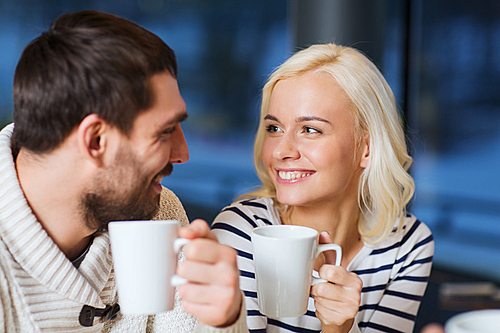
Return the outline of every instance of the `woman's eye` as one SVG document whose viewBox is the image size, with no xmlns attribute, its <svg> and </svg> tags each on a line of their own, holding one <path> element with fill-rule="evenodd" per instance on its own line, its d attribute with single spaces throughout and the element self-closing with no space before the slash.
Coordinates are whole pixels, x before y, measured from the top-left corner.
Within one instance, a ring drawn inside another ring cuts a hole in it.
<svg viewBox="0 0 500 333">
<path fill-rule="evenodd" d="M 321 131 L 315 128 L 311 127 L 304 127 L 304 132 L 309 133 L 321 133 Z"/>
<path fill-rule="evenodd" d="M 273 125 L 270 125 L 266 126 L 266 128 L 267 132 L 271 133 L 275 133 L 280 131 L 280 128 L 277 126 Z"/>
</svg>

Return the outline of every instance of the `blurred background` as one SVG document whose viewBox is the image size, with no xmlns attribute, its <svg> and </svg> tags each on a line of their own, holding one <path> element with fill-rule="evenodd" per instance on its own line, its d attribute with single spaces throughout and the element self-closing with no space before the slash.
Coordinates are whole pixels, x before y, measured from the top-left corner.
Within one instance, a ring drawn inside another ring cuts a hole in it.
<svg viewBox="0 0 500 333">
<path fill-rule="evenodd" d="M 201 217 L 210 222 L 220 210 L 237 196 L 260 184 L 253 168 L 252 147 L 258 118 L 261 89 L 270 72 L 296 51 L 315 43 L 332 42 L 357 47 L 378 65 L 394 91 L 406 130 L 411 153 L 415 160 L 411 171 L 416 181 L 416 194 L 409 210 L 431 227 L 436 241 L 435 263 L 428 290 L 423 300 L 415 331 L 429 321 L 443 322 L 454 313 L 475 308 L 500 307 L 500 169 L 500 1 L 494 0 L 246 0 L 0 0 L 0 127 L 12 121 L 12 83 L 15 66 L 24 47 L 62 13 L 93 9 L 114 13 L 134 21 L 160 36 L 176 52 L 179 68 L 178 82 L 190 116 L 183 126 L 192 157 L 186 164 L 176 166 L 172 176 L 165 178 L 163 184 L 171 189 L 181 198 L 191 219 Z"/>
</svg>

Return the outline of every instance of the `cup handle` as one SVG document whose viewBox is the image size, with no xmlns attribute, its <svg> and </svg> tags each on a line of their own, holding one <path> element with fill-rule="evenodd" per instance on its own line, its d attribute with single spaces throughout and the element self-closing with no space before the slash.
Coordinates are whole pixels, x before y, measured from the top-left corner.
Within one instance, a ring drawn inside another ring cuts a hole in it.
<svg viewBox="0 0 500 333">
<path fill-rule="evenodd" d="M 175 253 L 179 253 L 180 249 L 184 246 L 188 244 L 190 241 L 189 239 L 183 238 L 177 238 L 176 240 L 175 238 L 173 245 Z"/>
<path fill-rule="evenodd" d="M 315 255 L 315 258 L 321 253 L 325 251 L 332 250 L 336 251 L 336 257 L 335 266 L 339 266 L 341 262 L 342 254 L 342 250 L 340 246 L 339 245 L 330 243 L 331 244 L 322 244 L 317 247 Z M 313 277 L 312 279 L 311 286 L 313 286 L 319 283 L 326 283 L 329 281 L 319 278 Z"/>
<path fill-rule="evenodd" d="M 176 275 L 173 275 L 170 282 L 173 287 L 177 287 L 181 285 L 185 284 L 189 281 L 188 280 L 179 276 L 175 274 Z"/>
<path fill-rule="evenodd" d="M 173 244 L 174 251 L 178 254 L 181 248 L 190 242 L 190 240 L 189 239 L 181 238 L 176 238 Z M 173 287 L 177 287 L 188 282 L 186 279 L 179 276 L 175 274 L 176 275 L 173 275 L 170 282 Z"/>
</svg>

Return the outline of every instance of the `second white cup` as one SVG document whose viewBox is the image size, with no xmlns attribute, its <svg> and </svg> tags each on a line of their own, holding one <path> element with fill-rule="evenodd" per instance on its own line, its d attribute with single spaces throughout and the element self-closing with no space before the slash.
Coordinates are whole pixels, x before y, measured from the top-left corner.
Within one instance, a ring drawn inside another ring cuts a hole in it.
<svg viewBox="0 0 500 333">
<path fill-rule="evenodd" d="M 181 247 L 190 241 L 179 237 L 177 233 L 181 223 L 174 220 L 156 220 L 154 221 L 115 221 L 109 223 L 109 232 L 116 280 L 118 291 L 120 310 L 123 314 L 142 315 L 149 315 L 174 309 L 175 286 L 186 282 L 175 274 L 177 263 L 177 255 Z"/>
<path fill-rule="evenodd" d="M 342 254 L 341 246 L 334 244 L 327 244 L 317 245 L 318 239 L 318 232 L 314 229 L 302 226 L 282 225 L 256 227 L 252 232 L 253 256 L 257 287 L 257 293 L 260 312 L 269 317 L 296 317 L 306 314 L 307 306 L 311 285 L 328 281 L 321 279 L 317 279 L 312 276 L 313 267 L 315 258 L 322 252 L 330 250 L 336 251 L 336 266 L 340 265 Z"/>
<path fill-rule="evenodd" d="M 500 309 L 490 309 L 488 310 L 478 310 L 461 313 L 454 316 L 446 322 L 445 329 L 445 333 L 496 333 L 500 331 Z"/>
</svg>

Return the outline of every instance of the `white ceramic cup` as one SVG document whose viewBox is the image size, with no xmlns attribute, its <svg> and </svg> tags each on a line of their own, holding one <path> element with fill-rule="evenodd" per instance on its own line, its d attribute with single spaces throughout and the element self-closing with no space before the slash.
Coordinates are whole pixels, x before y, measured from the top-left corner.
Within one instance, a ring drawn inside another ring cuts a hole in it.
<svg viewBox="0 0 500 333">
<path fill-rule="evenodd" d="M 492 310 L 476 310 L 462 313 L 454 316 L 447 321 L 445 325 L 445 333 L 496 333 L 500 332 L 500 309 L 494 309 Z"/>
<path fill-rule="evenodd" d="M 116 282 L 117 283 L 120 311 L 125 314 L 140 315 L 149 315 L 173 309 L 175 292 L 175 286 L 185 283 L 186 281 L 175 274 L 178 259 L 177 255 L 181 247 L 189 242 L 189 240 L 178 237 L 179 222 L 175 220 L 153 220 L 148 221 L 115 221 L 109 223 L 109 230 Z"/>
<path fill-rule="evenodd" d="M 311 228 L 301 226 L 282 225 L 256 227 L 252 232 L 253 256 L 257 287 L 257 293 L 260 312 L 269 317 L 296 317 L 306 314 L 311 285 L 328 281 L 312 277 L 313 266 L 315 258 L 322 252 L 330 250 L 336 251 L 336 266 L 340 265 L 342 254 L 341 246 L 334 244 L 328 244 L 318 245 L 318 232 Z"/>
</svg>

